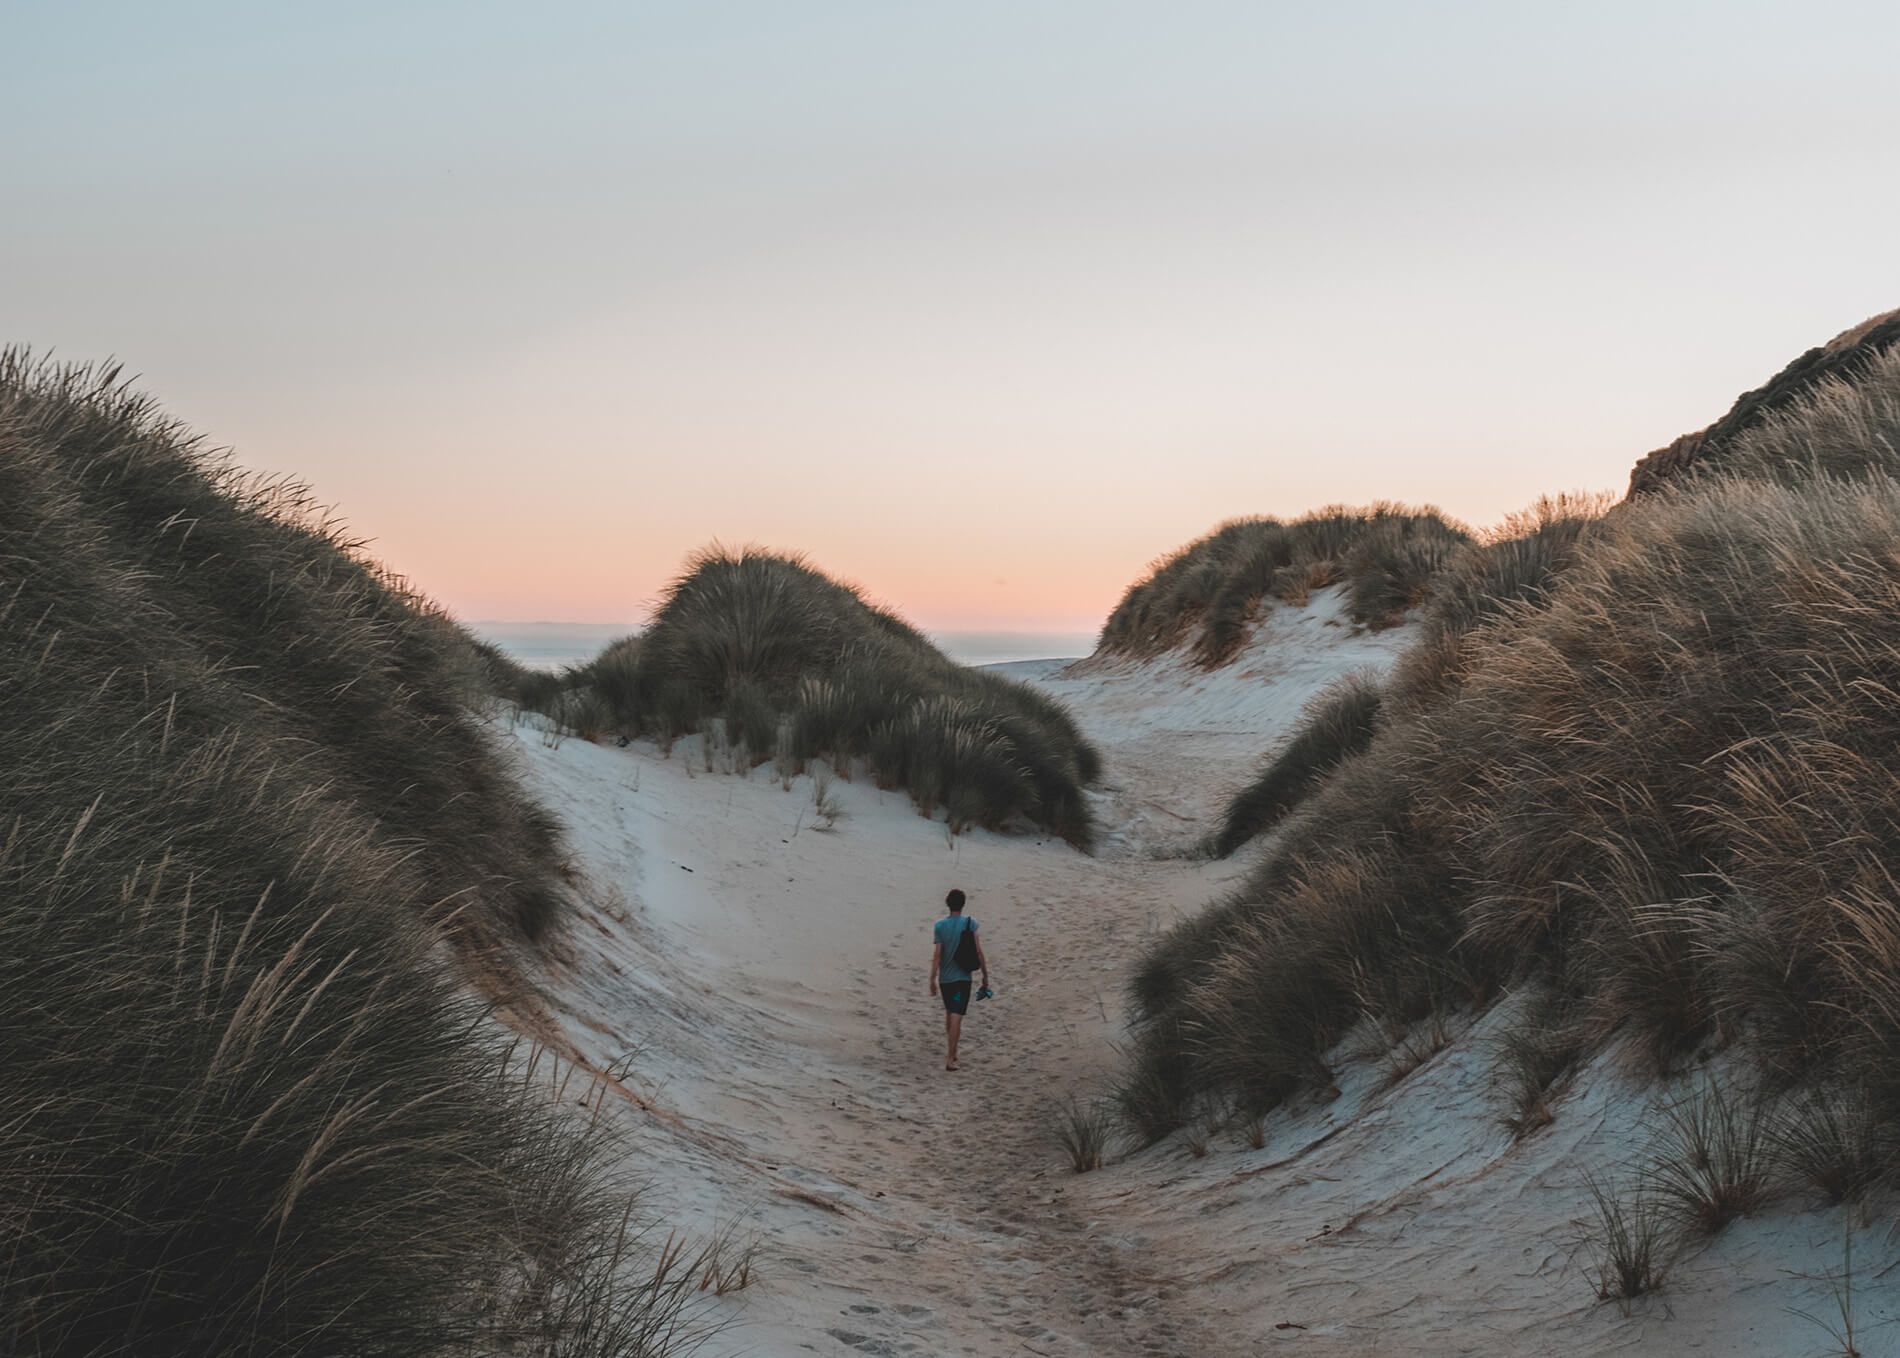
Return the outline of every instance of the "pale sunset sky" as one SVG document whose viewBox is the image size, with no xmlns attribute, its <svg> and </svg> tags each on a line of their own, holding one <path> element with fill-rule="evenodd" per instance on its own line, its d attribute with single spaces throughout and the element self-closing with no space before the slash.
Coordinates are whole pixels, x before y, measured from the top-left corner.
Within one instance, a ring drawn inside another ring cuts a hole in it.
<svg viewBox="0 0 1900 1358">
<path fill-rule="evenodd" d="M 1804 348 L 1900 300 L 1893 238 L 1900 207 L 1891 85 L 1900 9 L 1874 4 L 989 3 L 397 3 L 12 3 L 0 8 L 0 336 L 78 360 L 117 356 L 169 409 L 253 468 L 305 478 L 395 567 L 466 618 L 637 621 L 688 552 L 714 539 L 799 550 L 930 628 L 1092 629 L 1149 561 L 1230 517 L 1384 498 L 1429 502 L 1481 524 L 1555 489 L 1621 488 L 1636 456 L 1710 419 Z"/>
</svg>

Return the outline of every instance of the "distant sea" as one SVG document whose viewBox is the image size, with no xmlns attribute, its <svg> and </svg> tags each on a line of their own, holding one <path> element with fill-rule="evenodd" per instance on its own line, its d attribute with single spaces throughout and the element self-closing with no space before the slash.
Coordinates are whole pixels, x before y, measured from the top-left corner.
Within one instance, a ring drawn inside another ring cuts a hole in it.
<svg viewBox="0 0 1900 1358">
<path fill-rule="evenodd" d="M 529 668 L 551 671 L 588 661 L 610 642 L 639 630 L 637 623 L 578 623 L 477 620 L 467 624 L 471 630 Z M 1095 636 L 1092 632 L 1001 631 L 941 631 L 929 633 L 932 639 L 950 657 L 966 665 L 979 666 L 1026 660 L 1082 657 L 1093 652 Z"/>
</svg>

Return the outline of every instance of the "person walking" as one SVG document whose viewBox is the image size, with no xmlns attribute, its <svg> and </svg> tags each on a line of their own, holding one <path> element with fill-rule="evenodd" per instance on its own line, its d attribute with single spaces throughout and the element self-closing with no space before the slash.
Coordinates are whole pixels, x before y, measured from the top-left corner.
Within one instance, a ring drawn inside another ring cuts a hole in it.
<svg viewBox="0 0 1900 1358">
<path fill-rule="evenodd" d="M 974 969 L 981 972 L 983 993 L 988 993 L 989 969 L 975 920 L 963 915 L 967 897 L 961 889 L 952 889 L 946 896 L 947 915 L 934 925 L 929 987 L 932 996 L 941 995 L 944 1007 L 947 1046 L 945 1067 L 946 1071 L 956 1071 L 961 1026 L 971 998 Z"/>
</svg>

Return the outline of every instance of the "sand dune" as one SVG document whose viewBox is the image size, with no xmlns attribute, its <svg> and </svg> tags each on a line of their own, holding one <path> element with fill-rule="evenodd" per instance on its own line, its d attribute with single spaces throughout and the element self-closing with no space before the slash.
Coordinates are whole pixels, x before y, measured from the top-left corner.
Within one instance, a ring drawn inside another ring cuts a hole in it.
<svg viewBox="0 0 1900 1358">
<path fill-rule="evenodd" d="M 758 1240 L 757 1280 L 742 1294 L 708 1301 L 713 1354 L 1137 1355 L 1692 1352 L 1775 1355 L 1825 1350 L 1826 1333 L 1791 1311 L 1835 1314 L 1827 1271 L 1841 1266 L 1842 1218 L 1790 1212 L 1740 1224 L 1678 1267 L 1667 1293 L 1628 1315 L 1596 1302 L 1582 1241 L 1587 1174 L 1616 1173 L 1646 1145 L 1656 1090 L 1630 1085 L 1606 1056 L 1580 1077 L 1548 1130 L 1516 1146 L 1497 1124 L 1483 1016 L 1395 1085 L 1379 1060 L 1352 1061 L 1337 1098 L 1272 1114 L 1262 1150 L 1219 1132 L 1199 1159 L 1177 1138 L 1084 1177 L 1071 1174 L 1048 1138 L 1044 1113 L 1057 1096 L 1098 1093 L 1116 1071 L 1123 977 L 1146 937 L 1236 880 L 1246 866 L 1169 856 L 1203 835 L 1230 788 L 1283 735 L 1310 696 L 1344 670 L 1389 663 L 1407 629 L 1372 635 L 1345 626 L 1325 593 L 1308 609 L 1275 609 L 1242 661 L 1210 675 L 1175 662 L 1013 666 L 1066 701 L 1107 756 L 1101 855 L 1088 858 L 1056 839 L 948 833 L 901 794 L 838 781 L 829 793 L 842 815 L 821 829 L 811 779 L 708 772 L 698 742 L 607 748 L 551 737 L 537 718 L 511 728 L 532 787 L 570 823 L 590 899 L 571 945 L 542 978 L 563 1041 L 590 1066 L 618 1074 L 599 1101 L 620 1128 L 656 1221 Z M 929 925 L 951 885 L 968 890 L 995 965 L 996 1000 L 974 1007 L 958 1074 L 940 1069 L 941 1012 L 925 991 Z M 1868 1277 L 1896 1254 L 1871 1233 L 1856 1242 L 1855 1269 Z M 593 1098 L 581 1078 L 562 1097 Z"/>
</svg>

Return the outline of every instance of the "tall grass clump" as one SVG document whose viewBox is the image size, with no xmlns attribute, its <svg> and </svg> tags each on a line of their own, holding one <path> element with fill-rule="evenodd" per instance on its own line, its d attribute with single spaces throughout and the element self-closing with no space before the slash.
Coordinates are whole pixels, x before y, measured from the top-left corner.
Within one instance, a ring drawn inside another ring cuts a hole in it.
<svg viewBox="0 0 1900 1358">
<path fill-rule="evenodd" d="M 585 1353 L 589 1334 L 631 1336 L 624 1352 L 659 1352 L 667 1308 L 620 1287 L 615 1242 L 627 1200 L 602 1180 L 598 1145 L 513 1075 L 466 980 L 496 999 L 525 1002 L 509 961 L 560 923 L 558 827 L 523 795 L 466 706 L 483 696 L 490 663 L 446 618 L 365 562 L 298 486 L 252 481 L 212 456 L 104 369 L 49 367 L 16 350 L 0 358 L 0 784 L 0 1351 L 30 1355 Z"/>
<path fill-rule="evenodd" d="M 1130 587 L 1103 627 L 1098 649 L 1115 654 L 1150 656 L 1190 642 L 1197 662 L 1210 668 L 1226 662 L 1240 648 L 1261 605 L 1272 598 L 1303 606 L 1311 589 L 1345 584 L 1350 615 L 1363 625 L 1391 625 L 1426 598 L 1432 578 L 1470 534 L 1435 510 L 1382 503 L 1363 509 L 1332 506 L 1291 521 L 1257 517 L 1233 521 L 1157 563 L 1148 577 Z"/>
<path fill-rule="evenodd" d="M 1093 833 L 1084 789 L 1100 777 L 1100 759 L 1063 706 L 1026 685 L 954 663 L 916 629 L 794 556 L 714 548 L 693 556 L 639 639 L 621 642 L 566 677 L 565 690 L 592 692 L 604 700 L 621 730 L 669 739 L 720 719 L 729 740 L 757 763 L 782 755 L 791 768 L 822 758 L 843 770 L 860 761 L 881 786 L 907 790 L 925 813 L 942 812 L 954 827 L 1038 826 L 1086 847 Z"/>
<path fill-rule="evenodd" d="M 1900 1123 L 1900 892 L 1890 865 L 1900 857 L 1900 780 L 1890 759 L 1900 731 L 1900 485 L 1884 412 L 1900 387 L 1900 360 L 1882 360 L 1855 386 L 1827 382 L 1735 443 L 1729 467 L 1604 513 L 1558 514 L 1509 539 L 1477 545 L 1438 575 L 1417 643 L 1388 678 L 1371 742 L 1342 760 L 1285 816 L 1273 846 L 1239 890 L 1163 938 L 1132 984 L 1144 1056 L 1195 1090 L 1269 1096 L 1328 1077 L 1329 1045 L 1366 1013 L 1403 1022 L 1435 993 L 1482 1004 L 1506 986 L 1534 981 L 1562 1000 L 1586 1051 L 1614 1039 L 1640 1063 L 1663 1071 L 1712 1046 L 1737 1047 L 1773 1077 L 1863 1090 L 1883 1126 Z"/>
</svg>

